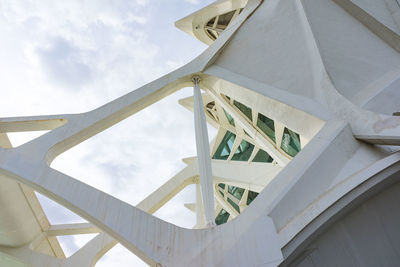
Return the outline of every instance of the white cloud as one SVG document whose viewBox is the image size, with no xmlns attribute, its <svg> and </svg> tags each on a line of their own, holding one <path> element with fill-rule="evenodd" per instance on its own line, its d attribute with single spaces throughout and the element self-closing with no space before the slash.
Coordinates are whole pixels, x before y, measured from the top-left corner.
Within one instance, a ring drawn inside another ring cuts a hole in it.
<svg viewBox="0 0 400 267">
<path fill-rule="evenodd" d="M 185 16 L 193 11 L 190 6 L 200 1 L 188 0 L 189 5 L 172 1 L 152 1 L 144 0 L 128 1 L 124 0 L 110 1 L 104 0 L 76 1 L 0 1 L 0 33 L 2 37 L 0 44 L 0 72 L 7 75 L 2 75 L 2 104 L 0 108 L 0 116 L 10 116 L 83 112 L 93 109 L 178 67 L 189 61 L 204 48 L 202 44 L 173 28 L 173 20 Z M 114 195 L 131 204 L 137 203 L 185 166 L 180 158 L 195 155 L 193 124 L 193 114 L 177 104 L 178 99 L 192 94 L 191 89 L 184 89 L 70 150 L 56 159 L 52 166 L 97 188 Z M 189 187 L 155 215 L 186 227 L 192 227 L 194 216 L 183 207 L 183 203 L 194 200 L 194 189 Z M 118 246 L 100 262 L 99 266 L 120 266 L 133 264 L 137 266 L 143 264 L 124 248 Z M 79 217 L 61 208 L 52 201 L 39 197 L 52 223 L 63 223 L 81 221 Z M 65 242 L 67 246 L 79 246 L 83 239 L 77 237 Z M 25 139 L 16 135 L 16 143 Z"/>
<path fill-rule="evenodd" d="M 185 2 L 195 5 L 199 4 L 201 1 L 199 0 L 184 0 Z"/>
</svg>

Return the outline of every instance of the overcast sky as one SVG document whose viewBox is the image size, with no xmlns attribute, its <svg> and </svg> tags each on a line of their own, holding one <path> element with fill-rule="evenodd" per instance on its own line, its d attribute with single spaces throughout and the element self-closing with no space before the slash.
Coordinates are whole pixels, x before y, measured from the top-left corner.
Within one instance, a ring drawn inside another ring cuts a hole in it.
<svg viewBox="0 0 400 267">
<path fill-rule="evenodd" d="M 174 27 L 174 22 L 212 2 L 208 0 L 132 0 L 46 1 L 0 0 L 0 56 L 1 98 L 0 113 L 2 117 L 14 116 L 56 114 L 85 112 L 102 105 L 143 85 L 187 63 L 201 53 L 207 46 Z M 184 167 L 180 159 L 195 155 L 193 115 L 177 103 L 178 99 L 192 95 L 192 88 L 182 90 L 66 152 L 55 159 L 51 166 L 65 173 L 134 205 L 140 201 Z M 183 207 L 183 203 L 194 202 L 194 186 L 185 190 L 154 215 L 179 225 L 191 228 L 195 222 L 195 216 Z M 142 262 L 118 244 L 95 266 L 145 266 Z M 82 219 L 40 195 L 39 199 L 51 223 L 64 223 L 81 222 Z M 93 236 L 65 237 L 59 239 L 68 256 Z M 13 145 L 17 146 L 36 134 L 10 134 Z M 209 135 L 216 134 L 212 128 Z"/>
</svg>

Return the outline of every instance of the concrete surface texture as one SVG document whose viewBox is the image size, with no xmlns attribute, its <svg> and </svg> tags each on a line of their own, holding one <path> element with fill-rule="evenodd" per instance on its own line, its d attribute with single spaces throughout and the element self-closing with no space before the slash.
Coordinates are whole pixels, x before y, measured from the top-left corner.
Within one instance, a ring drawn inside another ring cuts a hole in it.
<svg viewBox="0 0 400 267">
<path fill-rule="evenodd" d="M 398 266 L 400 261 L 399 213 L 397 208 L 400 174 L 400 117 L 393 115 L 400 110 L 400 5 L 397 0 L 220 0 L 176 22 L 176 26 L 209 46 L 201 55 L 183 67 L 96 109 L 77 114 L 0 118 L 0 263 L 9 266 L 92 266 L 115 244 L 120 243 L 151 266 Z M 179 104 L 194 112 L 197 156 L 184 159 L 186 167 L 135 207 L 50 167 L 50 163 L 60 154 L 182 88 L 194 87 L 194 96 L 179 100 Z M 189 184 L 196 184 L 196 202 L 185 206 L 196 213 L 196 225 L 191 229 L 181 228 L 151 215 Z M 79 215 L 90 223 L 50 225 L 33 191 L 41 193 Z M 98 233 L 96 237 L 67 259 L 55 236 Z M 6 133 L 49 129 L 46 134 L 18 147 L 12 148 Z M 207 134 L 207 122 L 218 130 L 217 136 L 210 143 Z"/>
</svg>

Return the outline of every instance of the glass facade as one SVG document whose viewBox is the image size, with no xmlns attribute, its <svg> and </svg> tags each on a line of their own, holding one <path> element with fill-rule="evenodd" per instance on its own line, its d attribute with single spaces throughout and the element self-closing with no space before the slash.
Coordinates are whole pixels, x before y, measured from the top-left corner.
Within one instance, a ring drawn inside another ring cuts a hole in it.
<svg viewBox="0 0 400 267">
<path fill-rule="evenodd" d="M 253 162 L 260 162 L 269 163 L 273 161 L 273 158 L 265 151 L 261 149 L 259 149 L 259 150 L 255 156 L 253 160 Z"/>
<path fill-rule="evenodd" d="M 228 192 L 239 200 L 241 199 L 243 194 L 245 190 L 242 188 L 237 187 L 233 186 L 228 186 Z"/>
<path fill-rule="evenodd" d="M 281 149 L 289 155 L 293 157 L 301 150 L 300 140 L 300 136 L 295 132 L 285 127 L 284 132 L 282 138 Z M 275 143 L 276 143 L 276 137 L 274 121 L 266 116 L 258 112 L 257 120 L 256 124 L 259 129 Z M 233 99 L 234 106 L 238 108 L 251 122 L 252 120 L 252 109 L 249 107 Z M 260 150 L 255 157 L 254 162 L 271 162 L 273 160 L 267 152 Z M 241 154 L 243 151 L 241 147 L 239 152 L 235 152 L 234 160 L 244 160 L 235 154 Z M 229 122 L 234 126 L 234 121 L 232 117 L 224 110 Z M 229 100 L 232 99 L 228 96 L 224 96 Z M 244 133 L 249 136 L 245 130 Z M 249 150 L 252 149 L 248 147 Z"/>
<path fill-rule="evenodd" d="M 222 209 L 216 217 L 215 219 L 215 223 L 218 225 L 220 225 L 227 222 L 230 215 L 228 212 L 223 209 Z"/>
<path fill-rule="evenodd" d="M 237 199 L 237 201 L 240 201 L 245 191 L 245 189 L 233 186 L 228 186 L 228 192 L 227 201 L 231 207 L 232 206 L 238 213 L 240 213 L 240 209 L 237 203 L 233 200 L 231 199 L 233 198 Z M 222 209 L 215 219 L 216 224 L 219 225 L 227 222 L 228 218 L 229 218 L 229 214 L 226 210 Z M 258 193 L 249 190 L 248 195 L 246 201 L 246 205 L 249 205 L 258 195 Z M 226 185 L 222 183 L 218 184 L 219 189 L 220 188 L 224 190 L 227 185 Z M 223 197 L 224 195 L 220 190 L 219 192 Z"/>
<path fill-rule="evenodd" d="M 291 130 L 285 127 L 283 135 L 282 140 L 281 148 L 289 155 L 293 157 L 297 155 L 297 153 L 301 150 L 300 139 L 300 135 Z"/>
<path fill-rule="evenodd" d="M 249 160 L 251 155 L 254 148 L 254 145 L 244 140 L 242 140 L 234 155 L 233 154 L 232 160 L 243 161 L 247 161 Z"/>
<path fill-rule="evenodd" d="M 240 213 L 240 209 L 238 205 L 230 198 L 228 196 L 227 201 L 236 211 Z"/>
<path fill-rule="evenodd" d="M 269 163 L 273 162 L 274 159 L 265 151 L 256 147 L 251 143 L 243 139 L 242 139 L 238 147 L 232 157 L 232 161 L 249 161 L 254 149 L 259 149 L 258 150 L 251 162 Z M 240 213 L 240 209 L 239 204 L 245 191 L 245 189 L 220 183 L 218 186 L 218 193 L 226 200 L 227 204 Z M 293 157 L 301 150 L 300 137 L 297 133 L 285 127 L 282 138 L 281 148 L 284 152 Z M 227 160 L 229 157 L 233 147 L 236 137 L 234 133 L 227 131 L 212 158 L 214 159 Z M 276 137 L 274 120 L 267 117 L 260 113 L 258 113 L 256 125 L 258 129 L 262 131 L 267 136 L 276 144 Z M 252 122 L 252 109 L 249 107 L 233 99 L 233 105 L 237 108 Z M 216 217 L 215 220 L 216 224 L 219 225 L 227 222 L 230 215 L 226 210 L 222 209 Z M 248 191 L 248 195 L 245 201 L 246 205 L 250 205 L 254 199 L 258 196 L 258 192 Z M 235 122 L 232 116 L 224 110 L 224 112 L 229 122 L 233 126 L 235 126 Z M 251 138 L 248 133 L 244 131 L 245 134 Z M 224 96 L 228 99 L 232 101 L 228 96 Z"/>
<path fill-rule="evenodd" d="M 225 111 L 225 110 L 224 108 L 224 112 L 230 124 L 235 127 L 235 123 L 233 118 L 230 114 Z"/>
<path fill-rule="evenodd" d="M 251 191 L 249 191 L 248 196 L 246 203 L 248 205 L 250 205 L 253 200 L 258 196 L 258 193 Z"/>
<path fill-rule="evenodd" d="M 249 120 L 252 121 L 252 112 L 251 108 L 250 108 L 243 104 L 235 100 L 234 99 L 233 103 Z"/>
<path fill-rule="evenodd" d="M 236 135 L 229 131 L 227 131 L 212 158 L 212 159 L 227 160 L 232 150 Z M 232 157 L 232 160 L 237 161 L 248 161 L 250 158 L 252 153 L 255 148 L 254 145 L 244 140 L 243 139 Z M 260 148 L 252 161 L 255 162 L 260 162 L 269 163 L 273 161 L 273 158 L 265 151 Z"/>
<path fill-rule="evenodd" d="M 218 147 L 212 158 L 214 159 L 227 160 L 229 156 L 234 143 L 234 141 L 236 137 L 236 135 L 229 131 L 227 131 L 221 142 Z"/>
<path fill-rule="evenodd" d="M 260 113 L 258 114 L 257 125 L 269 138 L 275 142 L 276 142 L 275 135 L 274 121 Z"/>
</svg>

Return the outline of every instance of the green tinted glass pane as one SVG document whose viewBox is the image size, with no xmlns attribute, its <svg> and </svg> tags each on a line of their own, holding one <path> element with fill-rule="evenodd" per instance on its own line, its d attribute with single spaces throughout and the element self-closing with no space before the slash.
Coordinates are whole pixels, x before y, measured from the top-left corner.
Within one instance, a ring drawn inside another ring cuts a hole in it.
<svg viewBox="0 0 400 267">
<path fill-rule="evenodd" d="M 232 158 L 232 160 L 243 161 L 248 161 L 254 148 L 254 145 L 244 140 L 242 140 L 240 144 Z"/>
<path fill-rule="evenodd" d="M 230 205 L 237 211 L 240 213 L 240 209 L 238 205 L 228 197 L 227 200 Z"/>
<path fill-rule="evenodd" d="M 300 136 L 296 133 L 285 127 L 283 135 L 282 140 L 281 148 L 289 155 L 293 157 L 301 150 L 300 140 Z"/>
<path fill-rule="evenodd" d="M 259 113 L 258 116 L 257 125 L 269 138 L 275 142 L 275 134 L 274 121 L 263 115 L 264 114 Z"/>
<path fill-rule="evenodd" d="M 235 100 L 234 99 L 234 104 L 242 113 L 248 117 L 251 122 L 252 120 L 252 112 L 251 108 L 247 107 L 247 106 Z"/>
<path fill-rule="evenodd" d="M 227 222 L 227 221 L 229 217 L 229 213 L 227 212 L 223 209 L 222 209 L 215 219 L 216 224 L 219 225 Z"/>
<path fill-rule="evenodd" d="M 232 186 L 228 186 L 228 192 L 239 200 L 241 199 L 244 192 L 244 189 L 242 188 L 240 188 Z"/>
<path fill-rule="evenodd" d="M 233 118 L 230 114 L 225 111 L 225 110 L 224 108 L 224 112 L 229 122 L 232 126 L 235 126 L 235 123 Z"/>
<path fill-rule="evenodd" d="M 250 204 L 258 195 L 258 193 L 251 191 L 249 191 L 248 194 L 247 205 L 251 205 Z"/>
<path fill-rule="evenodd" d="M 253 160 L 253 162 L 272 162 L 273 160 L 273 158 L 265 151 L 261 149 L 260 148 Z"/>
<path fill-rule="evenodd" d="M 224 197 L 224 193 L 219 190 L 217 191 L 221 194 L 220 195 Z"/>
<path fill-rule="evenodd" d="M 234 134 L 229 131 L 227 131 L 225 135 L 217 149 L 212 158 L 215 159 L 219 159 L 226 160 L 229 156 L 236 136 Z"/>
<path fill-rule="evenodd" d="M 219 187 L 223 189 L 225 189 L 225 184 L 221 183 L 217 185 L 219 186 Z"/>
</svg>

